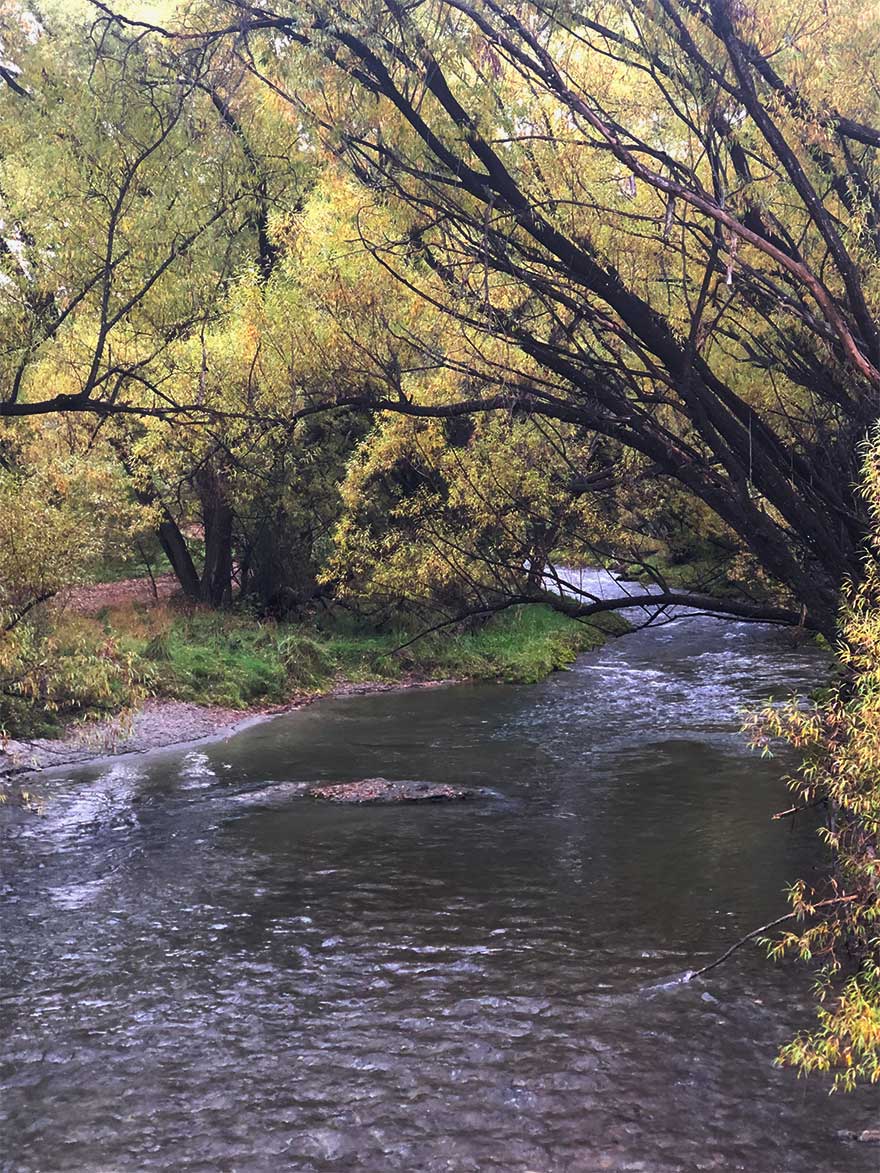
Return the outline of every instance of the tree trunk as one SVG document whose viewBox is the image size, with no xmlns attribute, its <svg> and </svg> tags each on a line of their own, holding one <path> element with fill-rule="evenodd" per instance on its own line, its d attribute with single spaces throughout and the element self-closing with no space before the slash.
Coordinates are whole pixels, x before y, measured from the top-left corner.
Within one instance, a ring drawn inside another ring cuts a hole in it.
<svg viewBox="0 0 880 1173">
<path fill-rule="evenodd" d="M 195 600 L 200 599 L 201 587 L 199 576 L 191 556 L 186 540 L 173 516 L 163 501 L 151 479 L 142 487 L 138 487 L 135 477 L 133 463 L 128 447 L 122 440 L 118 439 L 111 443 L 125 471 L 132 479 L 134 496 L 141 505 L 148 506 L 159 504 L 162 512 L 162 519 L 157 528 L 157 536 L 182 589 L 188 598 Z"/>
<path fill-rule="evenodd" d="M 200 593 L 202 601 L 217 608 L 231 603 L 233 512 L 226 496 L 222 477 L 214 466 L 209 463 L 197 476 L 196 485 L 202 505 L 205 539 L 205 557 Z"/>
<path fill-rule="evenodd" d="M 186 596 L 197 601 L 201 596 L 201 583 L 184 536 L 168 509 L 163 505 L 163 519 L 157 528 L 157 532 L 161 545 Z"/>
</svg>

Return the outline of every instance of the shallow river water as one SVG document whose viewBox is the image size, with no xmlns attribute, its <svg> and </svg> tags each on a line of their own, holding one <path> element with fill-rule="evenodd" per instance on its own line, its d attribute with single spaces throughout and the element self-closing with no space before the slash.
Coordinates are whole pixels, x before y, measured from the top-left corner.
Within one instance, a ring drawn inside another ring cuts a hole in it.
<svg viewBox="0 0 880 1173">
<path fill-rule="evenodd" d="M 748 753 L 737 732 L 740 706 L 822 677 L 822 659 L 795 639 L 750 626 L 695 620 L 626 637 L 537 686 L 463 686 L 332 700 L 197 749 L 124 759 L 43 778 L 46 814 L 0 824 L 2 867 L 0 926 L 0 1168 L 5 1171 L 408 1171 L 591 1173 L 595 1170 L 746 1170 L 750 1173 L 877 1173 L 880 1148 L 840 1140 L 836 1133 L 880 1125 L 878 1092 L 828 1097 L 826 1085 L 771 1066 L 777 1045 L 810 1020 L 808 979 L 795 967 L 772 966 L 751 946 L 702 981 L 664 986 L 668 979 L 711 958 L 743 933 L 785 911 L 784 884 L 821 866 L 813 830 L 769 821 L 789 799 L 778 779 L 781 766 Z M 297 783 L 375 775 L 460 782 L 489 788 L 494 796 L 473 805 L 371 809 L 325 808 L 301 798 Z"/>
</svg>

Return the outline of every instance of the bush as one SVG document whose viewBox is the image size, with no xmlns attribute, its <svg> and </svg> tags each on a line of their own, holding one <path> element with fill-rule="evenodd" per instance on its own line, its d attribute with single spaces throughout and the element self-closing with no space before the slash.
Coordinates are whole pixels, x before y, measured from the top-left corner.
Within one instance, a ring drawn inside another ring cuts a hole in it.
<svg viewBox="0 0 880 1173">
<path fill-rule="evenodd" d="M 869 557 L 861 583 L 851 586 L 842 615 L 839 657 L 843 679 L 811 702 L 796 701 L 780 709 L 769 708 L 750 721 L 754 743 L 767 750 L 773 738 L 782 738 L 803 754 L 799 768 L 788 780 L 799 810 L 824 804 L 829 817 L 821 832 L 836 865 L 822 888 L 812 888 L 800 880 L 789 891 L 796 927 L 768 946 L 773 957 L 792 953 L 805 961 L 817 960 L 818 1026 L 786 1045 L 779 1060 L 804 1072 L 834 1071 L 834 1087 L 851 1088 L 860 1080 L 880 1082 L 880 778 L 880 574 L 875 560 Z M 872 442 L 865 465 L 864 486 L 873 519 L 875 546 L 880 536 L 880 432 Z"/>
</svg>

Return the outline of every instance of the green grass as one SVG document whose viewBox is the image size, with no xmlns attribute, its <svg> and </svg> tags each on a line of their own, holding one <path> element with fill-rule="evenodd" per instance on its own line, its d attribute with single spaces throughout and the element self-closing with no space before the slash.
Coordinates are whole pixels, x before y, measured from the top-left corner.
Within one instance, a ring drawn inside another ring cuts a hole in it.
<svg viewBox="0 0 880 1173">
<path fill-rule="evenodd" d="M 138 647 L 136 640 L 133 648 L 152 691 L 158 695 L 243 709 L 261 702 L 282 701 L 288 692 L 289 677 L 284 660 L 278 630 L 270 625 L 262 625 L 236 617 L 206 613 L 174 618 L 169 628 Z"/>
<path fill-rule="evenodd" d="M 490 620 L 478 630 L 469 632 L 445 632 L 420 640 L 393 658 L 410 672 L 522 683 L 536 682 L 553 671 L 567 667 L 582 652 L 601 646 L 607 633 L 620 632 L 626 626 L 613 617 L 603 617 L 599 626 L 591 626 L 571 620 L 542 605 L 531 605 L 511 609 Z"/>
<path fill-rule="evenodd" d="M 358 683 L 399 680 L 412 677 L 428 679 L 450 677 L 530 683 L 572 663 L 578 654 L 602 644 L 605 632 L 621 631 L 620 619 L 603 617 L 603 629 L 577 623 L 542 606 L 511 608 L 474 631 L 445 630 L 423 638 L 397 652 L 413 633 L 401 630 L 381 634 L 342 622 L 325 628 L 263 623 L 235 615 L 204 612 L 174 618 L 169 629 L 132 649 L 144 663 L 144 672 L 157 695 L 244 708 L 259 703 L 279 703 L 298 691 L 324 691 L 340 680 Z"/>
<path fill-rule="evenodd" d="M 261 703 L 279 703 L 298 691 L 324 691 L 340 680 L 358 683 L 416 678 L 452 677 L 530 683 L 572 663 L 579 653 L 601 645 L 607 633 L 620 632 L 626 625 L 616 616 L 602 616 L 601 626 L 589 626 L 571 620 L 542 605 L 515 607 L 493 618 L 476 630 L 444 629 L 397 651 L 415 633 L 404 630 L 379 633 L 342 619 L 321 626 L 262 623 L 242 614 L 204 611 L 178 615 L 164 608 L 132 609 L 126 616 L 111 612 L 105 619 L 105 632 L 115 636 L 135 659 L 155 695 L 244 708 Z"/>
</svg>

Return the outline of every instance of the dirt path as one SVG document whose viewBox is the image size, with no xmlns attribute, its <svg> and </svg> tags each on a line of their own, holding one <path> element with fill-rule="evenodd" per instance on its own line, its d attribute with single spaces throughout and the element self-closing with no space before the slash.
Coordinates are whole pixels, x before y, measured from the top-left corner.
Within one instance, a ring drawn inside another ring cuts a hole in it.
<svg viewBox="0 0 880 1173">
<path fill-rule="evenodd" d="M 72 588 L 59 592 L 55 599 L 55 605 L 69 611 L 85 615 L 94 614 L 106 607 L 115 607 L 137 603 L 148 605 L 163 601 L 177 594 L 180 589 L 175 574 L 169 573 L 155 576 L 155 592 L 150 577 L 125 579 L 112 582 L 94 584 Z"/>
</svg>

